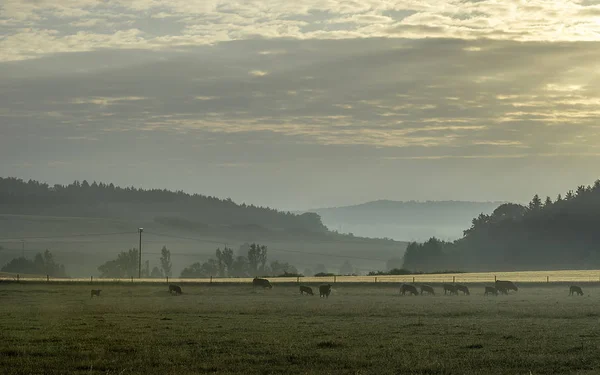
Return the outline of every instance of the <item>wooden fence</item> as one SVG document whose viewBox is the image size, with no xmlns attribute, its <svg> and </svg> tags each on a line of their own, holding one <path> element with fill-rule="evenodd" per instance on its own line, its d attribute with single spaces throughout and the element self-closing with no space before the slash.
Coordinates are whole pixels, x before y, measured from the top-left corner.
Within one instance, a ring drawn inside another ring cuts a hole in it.
<svg viewBox="0 0 600 375">
<path fill-rule="evenodd" d="M 273 283 L 306 283 L 310 284 L 327 283 L 492 283 L 497 279 L 525 283 L 584 282 L 600 282 L 600 270 L 568 270 L 566 271 L 541 271 L 470 273 L 444 274 L 394 275 L 362 276 L 335 276 L 313 277 L 267 277 Z M 176 278 L 150 278 L 102 279 L 91 276 L 90 278 L 53 278 L 47 275 L 24 275 L 1 273 L 0 280 L 21 281 L 52 282 L 56 283 L 65 282 L 86 282 L 91 284 L 100 283 L 212 283 L 251 283 L 253 278 L 219 278 L 215 277 L 190 279 Z"/>
</svg>

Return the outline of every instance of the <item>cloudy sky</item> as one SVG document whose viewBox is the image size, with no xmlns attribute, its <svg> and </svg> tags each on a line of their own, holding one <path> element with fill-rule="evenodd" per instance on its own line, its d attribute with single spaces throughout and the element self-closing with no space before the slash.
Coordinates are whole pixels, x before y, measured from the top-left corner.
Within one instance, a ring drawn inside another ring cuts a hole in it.
<svg viewBox="0 0 600 375">
<path fill-rule="evenodd" d="M 600 178 L 600 1 L 582 0 L 377 0 L 262 0 L 232 1 L 210 0 L 1 0 L 0 11 L 0 175 L 39 179 L 53 184 L 78 180 L 112 181 L 116 184 L 180 189 L 285 209 L 300 209 L 356 203 L 378 199 L 413 200 L 500 200 L 527 201 L 535 193 L 552 196 Z"/>
</svg>

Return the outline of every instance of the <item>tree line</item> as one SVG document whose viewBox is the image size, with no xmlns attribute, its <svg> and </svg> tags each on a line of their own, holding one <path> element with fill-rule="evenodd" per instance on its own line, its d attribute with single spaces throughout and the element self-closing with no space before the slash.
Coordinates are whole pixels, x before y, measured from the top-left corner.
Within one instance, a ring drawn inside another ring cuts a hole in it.
<svg viewBox="0 0 600 375">
<path fill-rule="evenodd" d="M 323 224 L 319 215 L 313 213 L 295 214 L 259 206 L 235 203 L 229 198 L 225 199 L 197 194 L 188 194 L 181 191 L 174 192 L 164 189 L 140 189 L 132 187 L 121 188 L 111 183 L 79 181 L 66 185 L 51 185 L 33 180 L 26 181 L 16 178 L 0 178 L 0 204 L 4 212 L 18 214 L 36 214 L 50 208 L 55 215 L 110 217 L 122 217 L 136 213 L 137 215 L 168 211 L 175 212 L 197 224 L 239 226 L 252 225 L 269 229 L 280 229 L 299 232 L 325 233 L 329 231 Z M 168 222 L 170 218 L 161 218 Z"/>
<path fill-rule="evenodd" d="M 203 262 L 195 262 L 184 268 L 179 275 L 180 278 L 234 277 L 275 276 L 313 276 L 356 275 L 356 270 L 347 260 L 342 264 L 338 273 L 331 273 L 324 264 L 315 265 L 314 271 L 307 268 L 301 274 L 296 267 L 287 262 L 276 260 L 268 261 L 268 246 L 254 243 L 241 245 L 238 253 L 243 255 L 236 255 L 233 249 L 228 247 L 217 248 L 214 256 Z M 0 270 L 4 272 L 39 275 L 48 275 L 52 277 L 68 277 L 65 266 L 56 262 L 52 253 L 47 249 L 44 253 L 37 253 L 33 259 L 22 257 L 15 258 L 3 266 Z M 119 279 L 137 277 L 140 272 L 139 265 L 139 249 L 133 248 L 118 253 L 116 257 L 97 267 L 100 277 Z M 151 267 L 149 259 L 144 262 L 141 269 L 141 278 L 161 278 L 173 276 L 172 269 L 171 252 L 167 247 L 163 246 L 158 264 Z"/>
<path fill-rule="evenodd" d="M 11 273 L 19 273 L 35 275 L 47 275 L 53 277 L 65 277 L 67 276 L 64 265 L 56 262 L 53 255 L 49 250 L 46 250 L 42 253 L 37 253 L 32 260 L 25 257 L 18 257 L 13 259 L 3 266 L 0 271 Z"/>
<path fill-rule="evenodd" d="M 501 270 L 575 268 L 596 268 L 600 266 L 600 179 L 588 186 L 581 185 L 575 190 L 569 190 L 564 196 L 560 194 L 554 199 L 547 197 L 543 200 L 537 193 L 527 205 L 508 203 L 500 205 L 490 214 L 481 214 L 473 219 L 471 226 L 464 231 L 462 238 L 449 242 L 434 238 L 422 243 L 413 242 L 408 245 L 404 257 L 403 267 L 413 271 L 431 271 L 443 269 L 482 270 Z"/>
</svg>

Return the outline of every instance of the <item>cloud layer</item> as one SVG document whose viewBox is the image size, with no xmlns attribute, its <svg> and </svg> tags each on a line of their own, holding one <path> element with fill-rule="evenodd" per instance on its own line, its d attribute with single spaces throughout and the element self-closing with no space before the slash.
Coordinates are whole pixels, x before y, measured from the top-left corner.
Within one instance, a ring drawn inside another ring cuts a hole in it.
<svg viewBox="0 0 600 375">
<path fill-rule="evenodd" d="M 417 199 L 527 200 L 534 192 L 551 195 L 595 179 L 600 150 L 600 43 L 600 6 L 597 1 L 486 0 L 364 1 L 318 0 L 224 1 L 4 0 L 0 12 L 0 174 L 62 182 L 74 179 L 103 179 L 120 183 L 196 191 L 245 201 L 295 209 L 349 203 L 381 198 Z"/>
<path fill-rule="evenodd" d="M 437 38 L 486 39 L 521 41 L 597 41 L 600 36 L 600 2 L 587 0 L 407 0 L 403 1 L 305 0 L 294 1 L 280 0 L 251 0 L 239 1 L 205 0 L 194 1 L 184 0 L 41 0 L 37 1 L 5 0 L 0 10 L 0 61 L 20 60 L 60 52 L 90 51 L 107 48 L 131 48 L 157 50 L 179 46 L 195 46 L 227 41 L 261 38 L 326 39 L 346 39 L 379 37 L 415 39 L 433 37 Z"/>
</svg>

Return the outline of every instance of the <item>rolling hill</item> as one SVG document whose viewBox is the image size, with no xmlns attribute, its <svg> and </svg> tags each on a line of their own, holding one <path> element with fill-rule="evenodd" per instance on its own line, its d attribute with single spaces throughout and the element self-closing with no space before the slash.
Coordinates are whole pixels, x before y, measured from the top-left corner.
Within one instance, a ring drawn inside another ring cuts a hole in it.
<svg viewBox="0 0 600 375">
<path fill-rule="evenodd" d="M 238 204 L 230 200 L 163 190 L 148 190 L 117 187 L 111 184 L 79 182 L 64 186 L 60 185 L 51 186 L 35 181 L 24 181 L 14 178 L 0 178 L 0 265 L 21 254 L 30 257 L 46 249 L 52 251 L 58 262 L 65 264 L 68 275 L 85 277 L 95 275 L 100 264 L 115 257 L 117 253 L 139 246 L 138 228 L 144 228 L 142 236 L 143 261 L 149 260 L 151 267 L 157 265 L 163 244 L 171 250 L 174 275 L 193 262 L 204 261 L 214 256 L 216 248 L 227 246 L 236 250 L 246 243 L 255 242 L 269 246 L 269 261 L 277 260 L 291 263 L 301 271 L 309 271 L 323 265 L 331 272 L 337 272 L 344 262 L 348 261 L 360 272 L 385 268 L 387 259 L 402 257 L 406 243 L 389 240 L 362 238 L 330 232 L 315 213 L 296 214 L 245 204 Z"/>
</svg>

